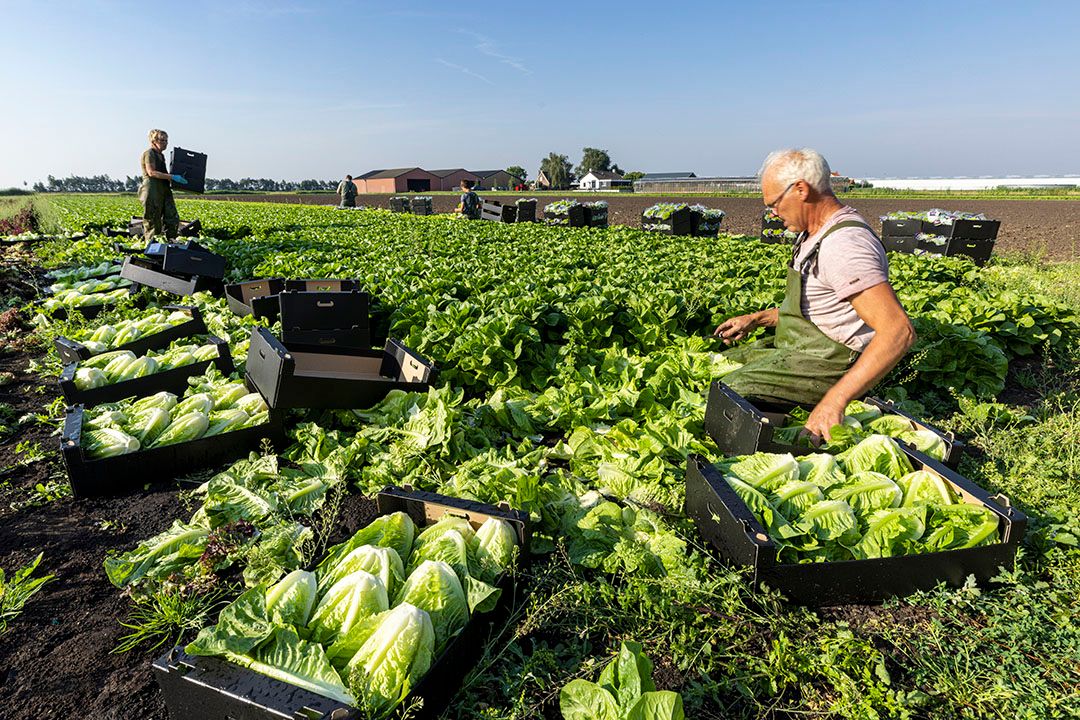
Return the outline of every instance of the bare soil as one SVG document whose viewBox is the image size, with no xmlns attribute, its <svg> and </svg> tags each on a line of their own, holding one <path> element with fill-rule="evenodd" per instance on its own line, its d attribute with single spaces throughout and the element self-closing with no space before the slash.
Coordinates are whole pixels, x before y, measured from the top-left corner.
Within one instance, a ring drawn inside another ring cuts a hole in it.
<svg viewBox="0 0 1080 720">
<path fill-rule="evenodd" d="M 995 251 L 1003 254 L 1020 253 L 1057 261 L 1080 259 L 1080 200 L 928 200 L 843 198 L 842 202 L 855 208 L 867 218 L 874 229 L 880 229 L 880 216 L 896 210 L 921 211 L 937 207 L 983 213 L 1002 222 Z M 596 197 L 609 202 L 609 219 L 611 223 L 639 227 L 641 214 L 644 209 L 660 201 L 698 203 L 723 210 L 728 214 L 721 227 L 725 233 L 759 235 L 763 205 L 760 198 L 676 196 L 669 197 L 605 194 Z M 330 194 L 289 195 L 207 195 L 206 199 L 336 205 L 338 196 Z M 390 194 L 373 194 L 357 196 L 357 205 L 388 209 Z M 455 195 L 433 195 L 433 208 L 436 213 L 452 212 L 458 201 Z M 529 197 L 528 193 L 505 193 L 483 192 L 482 197 L 506 203 L 521 197 Z M 540 198 L 538 214 L 544 205 L 560 198 L 552 194 Z"/>
</svg>

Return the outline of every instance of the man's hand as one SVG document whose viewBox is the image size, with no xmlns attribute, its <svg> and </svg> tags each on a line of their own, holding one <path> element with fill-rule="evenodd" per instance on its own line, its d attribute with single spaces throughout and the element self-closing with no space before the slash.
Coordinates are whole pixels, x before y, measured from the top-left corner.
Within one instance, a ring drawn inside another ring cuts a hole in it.
<svg viewBox="0 0 1080 720">
<path fill-rule="evenodd" d="M 831 440 L 830 431 L 833 426 L 842 423 L 846 404 L 834 403 L 825 397 L 812 411 L 805 424 L 804 432 L 813 438 L 818 438 L 827 441 Z"/>
<path fill-rule="evenodd" d="M 176 183 L 184 185 L 188 184 L 188 182 L 183 176 L 178 174 L 171 175 L 171 180 Z"/>
<path fill-rule="evenodd" d="M 760 326 L 756 313 L 738 316 L 728 319 L 718 326 L 714 332 L 714 336 L 720 337 L 725 343 L 729 345 L 745 338 L 754 330 Z"/>
</svg>

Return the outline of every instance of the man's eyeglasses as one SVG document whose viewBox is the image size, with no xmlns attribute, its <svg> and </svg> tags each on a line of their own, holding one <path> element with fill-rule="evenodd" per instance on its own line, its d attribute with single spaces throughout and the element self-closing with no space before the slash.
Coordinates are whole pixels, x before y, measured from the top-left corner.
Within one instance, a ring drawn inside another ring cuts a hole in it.
<svg viewBox="0 0 1080 720">
<path fill-rule="evenodd" d="M 789 190 L 795 185 L 797 181 L 789 184 L 780 194 L 774 201 L 770 203 L 766 203 L 765 207 L 774 212 L 777 204 L 781 201 Z"/>
</svg>

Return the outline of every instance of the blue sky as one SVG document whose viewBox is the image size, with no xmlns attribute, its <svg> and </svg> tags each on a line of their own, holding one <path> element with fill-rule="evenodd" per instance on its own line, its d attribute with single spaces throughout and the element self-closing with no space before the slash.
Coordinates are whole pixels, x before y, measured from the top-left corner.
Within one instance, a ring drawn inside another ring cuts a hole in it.
<svg viewBox="0 0 1080 720">
<path fill-rule="evenodd" d="M 374 168 L 405 166 L 490 168 L 523 165 L 533 177 L 542 157 L 555 150 L 578 162 L 584 145 L 606 148 L 622 169 L 751 175 L 769 150 L 786 146 L 815 146 L 842 173 L 857 176 L 1052 174 L 1080 173 L 1080 4 L 995 2 L 635 2 L 457 3 L 235 2 L 0 2 L 5 41 L 0 80 L 6 102 L 0 114 L 0 187 L 66 174 L 135 174 L 149 127 L 166 128 L 173 144 L 206 152 L 211 177 L 333 178 Z"/>
</svg>

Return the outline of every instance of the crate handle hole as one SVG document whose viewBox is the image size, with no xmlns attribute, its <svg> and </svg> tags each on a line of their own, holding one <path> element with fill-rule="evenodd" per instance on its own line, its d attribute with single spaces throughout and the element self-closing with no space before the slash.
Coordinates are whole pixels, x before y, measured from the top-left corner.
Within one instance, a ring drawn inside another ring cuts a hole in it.
<svg viewBox="0 0 1080 720">
<path fill-rule="evenodd" d="M 317 301 L 317 306 L 321 308 L 331 308 L 335 305 L 333 301 Z"/>
</svg>

